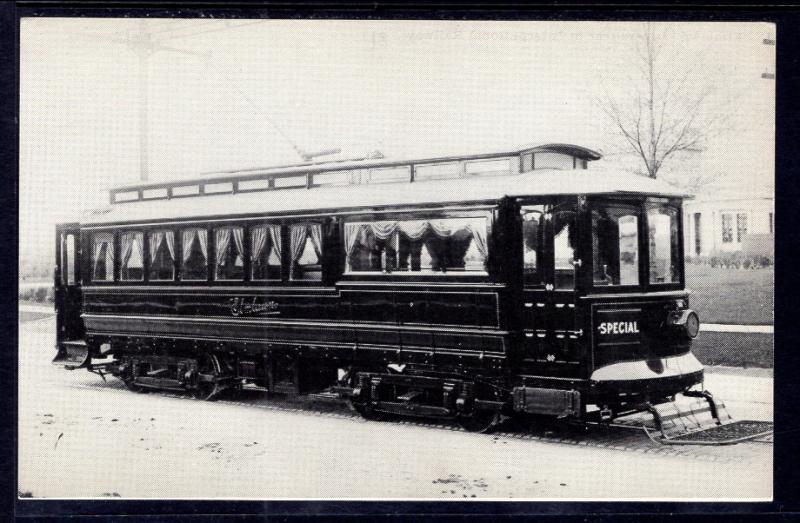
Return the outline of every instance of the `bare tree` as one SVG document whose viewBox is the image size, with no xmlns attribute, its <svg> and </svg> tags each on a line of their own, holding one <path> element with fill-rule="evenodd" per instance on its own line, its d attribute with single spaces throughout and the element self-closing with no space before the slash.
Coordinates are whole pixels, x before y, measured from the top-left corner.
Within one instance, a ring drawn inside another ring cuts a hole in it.
<svg viewBox="0 0 800 523">
<path fill-rule="evenodd" d="M 705 142 L 720 126 L 719 110 L 716 115 L 710 106 L 712 88 L 699 80 L 703 75 L 696 57 L 683 55 L 670 49 L 668 29 L 657 30 L 655 24 L 645 23 L 636 46 L 636 57 L 632 63 L 634 75 L 625 84 L 625 92 L 613 97 L 607 87 L 605 95 L 598 103 L 622 140 L 622 152 L 633 153 L 640 161 L 639 172 L 653 178 L 657 178 L 667 163 L 675 160 L 683 153 L 697 153 L 702 151 Z M 709 174 L 690 176 L 690 180 L 683 180 L 695 189 L 714 180 Z"/>
</svg>

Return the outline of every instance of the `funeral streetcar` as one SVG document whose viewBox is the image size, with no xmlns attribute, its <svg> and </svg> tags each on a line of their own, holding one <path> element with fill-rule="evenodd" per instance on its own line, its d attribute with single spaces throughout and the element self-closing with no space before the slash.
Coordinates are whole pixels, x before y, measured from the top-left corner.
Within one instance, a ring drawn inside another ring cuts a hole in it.
<svg viewBox="0 0 800 523">
<path fill-rule="evenodd" d="M 505 416 L 526 415 L 559 417 L 581 422 L 613 423 L 639 413 L 650 413 L 661 439 L 686 440 L 686 429 L 676 439 L 667 430 L 671 420 L 685 420 L 675 396 L 694 398 L 693 418 L 705 411 L 716 429 L 729 424 L 722 404 L 702 388 L 703 368 L 690 350 L 700 325 L 684 286 L 681 191 L 659 180 L 587 166 L 602 156 L 593 150 L 569 144 L 546 144 L 487 154 L 391 161 L 376 153 L 362 158 L 215 173 L 171 182 L 145 182 L 111 189 L 109 206 L 88 212 L 79 222 L 57 225 L 56 256 L 57 364 L 115 375 L 132 391 L 180 390 L 206 400 L 243 387 L 260 388 L 273 395 L 338 394 L 368 419 L 397 415 L 454 419 L 467 430 L 488 431 Z"/>
</svg>

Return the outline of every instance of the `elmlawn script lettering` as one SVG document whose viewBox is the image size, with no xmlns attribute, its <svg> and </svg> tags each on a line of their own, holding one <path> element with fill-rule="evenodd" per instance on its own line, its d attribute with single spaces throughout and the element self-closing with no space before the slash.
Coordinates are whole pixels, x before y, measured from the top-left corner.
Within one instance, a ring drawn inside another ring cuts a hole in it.
<svg viewBox="0 0 800 523">
<path fill-rule="evenodd" d="M 256 299 L 254 296 L 252 303 L 245 303 L 245 299 L 236 297 L 230 300 L 231 301 L 231 305 L 230 309 L 233 316 L 238 316 L 262 314 L 279 314 L 277 302 L 271 301 L 261 304 L 256 304 Z"/>
</svg>

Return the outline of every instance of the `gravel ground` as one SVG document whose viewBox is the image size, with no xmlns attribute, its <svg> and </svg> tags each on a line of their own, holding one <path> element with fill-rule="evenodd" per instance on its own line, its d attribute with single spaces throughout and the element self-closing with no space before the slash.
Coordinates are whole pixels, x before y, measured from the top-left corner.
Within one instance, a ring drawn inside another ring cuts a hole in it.
<svg viewBox="0 0 800 523">
<path fill-rule="evenodd" d="M 726 447 L 666 447 L 653 444 L 640 435 L 619 437 L 619 445 L 594 435 L 578 438 L 554 436 L 529 437 L 508 433 L 481 435 L 410 423 L 366 422 L 345 411 L 304 410 L 259 401 L 205 402 L 157 393 L 135 394 L 122 389 L 112 377 L 107 385 L 97 376 L 82 371 L 68 372 L 48 364 L 53 355 L 53 319 L 20 323 L 19 492 L 25 496 L 56 498 L 121 497 L 125 498 L 352 499 L 568 499 L 685 500 L 718 499 L 765 500 L 772 496 L 772 445 L 755 442 Z M 706 386 L 724 400 L 736 418 L 772 420 L 772 378 L 719 369 L 708 374 Z"/>
</svg>

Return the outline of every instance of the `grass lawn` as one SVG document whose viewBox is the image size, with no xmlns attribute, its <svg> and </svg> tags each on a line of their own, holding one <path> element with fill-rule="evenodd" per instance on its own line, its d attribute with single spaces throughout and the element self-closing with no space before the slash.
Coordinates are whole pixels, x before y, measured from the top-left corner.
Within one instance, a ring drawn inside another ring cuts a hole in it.
<svg viewBox="0 0 800 523">
<path fill-rule="evenodd" d="M 22 322 L 33 321 L 50 317 L 54 315 L 53 313 L 35 312 L 19 311 L 18 316 L 18 321 Z"/>
<path fill-rule="evenodd" d="M 690 307 L 698 312 L 701 322 L 712 323 L 754 325 L 774 323 L 774 270 L 770 268 L 755 270 L 726 269 L 692 264 L 686 264 L 686 286 L 693 291 L 690 297 Z"/>
<path fill-rule="evenodd" d="M 753 367 L 772 368 L 774 353 L 774 336 L 770 334 L 701 332 L 692 344 L 692 351 L 699 361 L 705 365 L 721 365 L 739 367 Z"/>
</svg>

